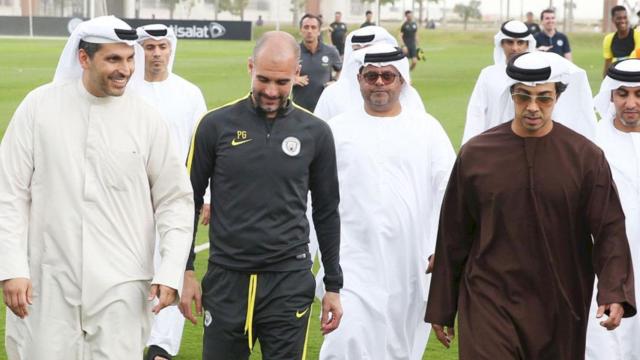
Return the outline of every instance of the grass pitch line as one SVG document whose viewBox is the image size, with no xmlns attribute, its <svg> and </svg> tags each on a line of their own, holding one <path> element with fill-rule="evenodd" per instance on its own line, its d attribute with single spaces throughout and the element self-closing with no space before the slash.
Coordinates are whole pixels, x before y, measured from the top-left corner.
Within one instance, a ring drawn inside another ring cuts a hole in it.
<svg viewBox="0 0 640 360">
<path fill-rule="evenodd" d="M 202 251 L 210 249 L 209 248 L 209 244 L 208 242 L 206 243 L 195 246 L 194 250 L 196 254 Z"/>
</svg>

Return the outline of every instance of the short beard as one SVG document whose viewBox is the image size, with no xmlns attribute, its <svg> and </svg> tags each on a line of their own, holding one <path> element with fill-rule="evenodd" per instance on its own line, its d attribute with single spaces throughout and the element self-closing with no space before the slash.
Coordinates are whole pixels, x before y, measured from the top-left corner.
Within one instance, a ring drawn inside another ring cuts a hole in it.
<svg viewBox="0 0 640 360">
<path fill-rule="evenodd" d="M 625 120 L 623 117 L 624 116 L 619 116 L 618 119 L 623 126 L 627 128 L 636 128 L 640 127 L 640 119 L 635 120 L 630 122 Z"/>
<path fill-rule="evenodd" d="M 257 107 L 261 109 L 263 112 L 268 113 L 276 112 L 284 108 L 286 105 L 288 97 L 284 97 L 282 96 L 278 97 L 278 104 L 276 108 L 272 110 L 264 108 L 261 104 L 261 99 L 267 96 L 259 92 L 257 93 L 256 94 L 256 102 Z"/>
</svg>

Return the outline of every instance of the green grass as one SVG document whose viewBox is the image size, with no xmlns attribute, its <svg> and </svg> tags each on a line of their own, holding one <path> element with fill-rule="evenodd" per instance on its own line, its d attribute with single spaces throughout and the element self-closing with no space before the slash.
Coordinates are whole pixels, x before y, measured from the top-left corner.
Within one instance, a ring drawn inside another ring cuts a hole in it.
<svg viewBox="0 0 640 360">
<path fill-rule="evenodd" d="M 419 63 L 417 68 L 412 74 L 412 82 L 422 96 L 428 111 L 441 121 L 455 147 L 459 146 L 463 130 L 467 101 L 481 68 L 492 63 L 493 34 L 489 32 L 453 32 L 421 30 L 420 38 L 427 55 L 427 61 Z M 249 88 L 249 78 L 247 74 L 247 57 L 251 54 L 252 42 L 224 41 L 180 41 L 175 72 L 201 87 L 210 108 L 221 105 L 246 94 Z M 0 39 L 0 51 L 3 55 L 0 59 L 0 136 L 3 134 L 13 113 L 21 100 L 34 87 L 49 82 L 52 78 L 58 58 L 64 44 L 63 40 Z M 592 88 L 596 90 L 600 83 L 602 67 L 601 48 L 601 34 L 570 34 L 575 62 L 588 72 Z M 177 359 L 200 359 L 202 331 L 201 321 L 197 327 L 186 323 L 181 352 Z M 455 343 L 454 349 L 446 350 L 433 337 L 423 359 L 440 360 L 458 359 Z M 317 316 L 313 316 L 308 347 L 310 359 L 316 359 L 322 342 Z M 206 267 L 206 254 L 200 253 L 197 260 L 197 269 L 200 279 Z M 0 335 L 4 340 L 4 306 L 0 305 Z M 206 231 L 202 230 L 199 234 L 199 242 L 204 242 Z M 316 301 L 312 312 L 317 315 L 320 310 Z M 259 349 L 250 358 L 259 359 Z M 0 360 L 5 360 L 6 356 L 2 350 Z"/>
</svg>

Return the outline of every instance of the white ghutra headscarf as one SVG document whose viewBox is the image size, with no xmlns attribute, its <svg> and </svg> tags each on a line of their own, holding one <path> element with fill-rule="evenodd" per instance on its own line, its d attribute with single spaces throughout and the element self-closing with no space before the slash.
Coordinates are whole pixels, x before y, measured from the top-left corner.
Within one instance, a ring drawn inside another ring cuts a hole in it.
<svg viewBox="0 0 640 360">
<path fill-rule="evenodd" d="M 177 45 L 177 38 L 172 28 L 167 26 L 163 24 L 150 24 L 139 27 L 136 29 L 138 37 L 138 43 L 142 46 L 145 40 L 151 39 L 156 40 L 161 40 L 165 39 L 168 40 L 171 46 L 171 53 L 170 58 L 168 64 L 168 70 L 171 74 L 173 67 L 175 57 Z"/>
<path fill-rule="evenodd" d="M 499 31 L 494 35 L 494 51 L 493 56 L 495 64 L 502 64 L 506 65 L 507 60 L 502 45 L 502 40 L 509 39 L 518 40 L 522 39 L 528 41 L 528 52 L 536 51 L 536 41 L 527 26 L 523 22 L 516 20 L 512 20 L 503 23 Z"/>
<path fill-rule="evenodd" d="M 510 92 L 510 87 L 518 82 L 528 86 L 535 86 L 539 84 L 560 82 L 568 86 L 559 97 L 552 115 L 553 120 L 566 126 L 593 141 L 595 137 L 597 120 L 594 112 L 592 95 L 586 72 L 560 55 L 550 52 L 535 51 L 516 55 L 510 60 L 506 68 L 507 75 L 510 79 L 507 83 L 501 98 L 501 103 L 510 105 L 505 108 L 504 119 L 513 119 L 514 113 L 514 107 Z"/>
<path fill-rule="evenodd" d="M 606 75 L 601 84 L 599 92 L 594 99 L 595 110 L 598 112 L 602 119 L 612 120 L 616 116 L 616 111 L 612 101 L 612 91 L 622 87 L 640 87 L 640 59 L 633 58 L 619 61 L 611 65 L 608 70 Z"/>
<path fill-rule="evenodd" d="M 123 21 L 113 16 L 101 16 L 81 23 L 74 29 L 67 42 L 60 57 L 53 80 L 54 83 L 58 83 L 81 79 L 83 71 L 79 62 L 78 56 L 79 44 L 81 40 L 91 43 L 103 44 L 116 43 L 123 43 L 134 47 L 135 53 L 135 70 L 130 81 L 136 78 L 144 79 L 144 54 L 142 49 L 136 41 L 138 37 L 136 31 Z"/>
</svg>

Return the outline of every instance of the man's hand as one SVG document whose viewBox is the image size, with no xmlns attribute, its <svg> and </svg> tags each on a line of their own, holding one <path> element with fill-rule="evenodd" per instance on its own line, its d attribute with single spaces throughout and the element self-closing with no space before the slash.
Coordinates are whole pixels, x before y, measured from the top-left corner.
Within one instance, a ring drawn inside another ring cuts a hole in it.
<svg viewBox="0 0 640 360">
<path fill-rule="evenodd" d="M 596 318 L 600 319 L 604 315 L 605 311 L 609 310 L 609 315 L 608 319 L 600 322 L 600 325 L 604 327 L 608 330 L 613 330 L 619 326 L 621 321 L 624 314 L 624 309 L 622 305 L 618 303 L 614 303 L 612 304 L 600 305 L 597 310 Z"/>
<path fill-rule="evenodd" d="M 308 75 L 303 75 L 305 76 L 296 76 L 295 81 L 295 85 L 303 87 L 309 84 L 309 79 Z"/>
<path fill-rule="evenodd" d="M 176 299 L 177 295 L 177 290 L 167 286 L 163 285 L 156 284 L 152 284 L 149 294 L 148 299 L 150 301 L 157 297 L 159 301 L 152 309 L 152 312 L 157 315 L 162 309 L 174 303 Z"/>
<path fill-rule="evenodd" d="M 195 276 L 194 271 L 189 270 L 185 272 L 182 295 L 180 301 L 179 308 L 184 317 L 192 322 L 193 325 L 197 324 L 197 319 L 193 313 L 191 307 L 191 302 L 195 300 L 196 314 L 198 315 L 202 315 L 202 297 L 200 285 Z"/>
<path fill-rule="evenodd" d="M 210 204 L 205 204 L 207 203 L 203 204 L 201 211 L 201 224 L 204 225 L 208 225 L 210 221 Z"/>
<path fill-rule="evenodd" d="M 27 306 L 32 304 L 32 283 L 30 279 L 26 278 L 15 278 L 13 279 L 5 280 L 3 283 L 3 290 L 4 302 L 11 310 L 14 314 L 22 319 L 29 315 Z"/>
<path fill-rule="evenodd" d="M 324 296 L 322 300 L 321 330 L 323 335 L 326 335 L 338 328 L 343 314 L 339 293 L 331 292 L 327 291 Z"/>
<path fill-rule="evenodd" d="M 434 331 L 438 340 L 447 348 L 449 348 L 455 336 L 455 332 L 454 327 L 447 327 L 446 332 L 445 331 L 445 327 L 441 325 L 436 324 L 432 324 L 432 328 Z"/>
<path fill-rule="evenodd" d="M 434 256 L 433 254 L 429 256 L 428 259 L 426 274 L 429 274 L 433 272 L 434 264 Z"/>
</svg>

